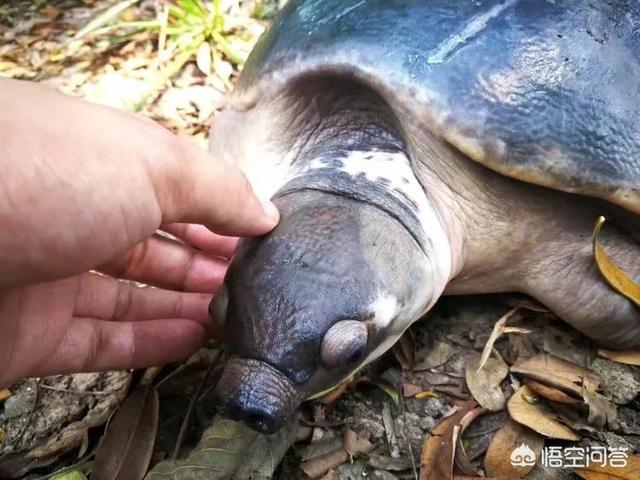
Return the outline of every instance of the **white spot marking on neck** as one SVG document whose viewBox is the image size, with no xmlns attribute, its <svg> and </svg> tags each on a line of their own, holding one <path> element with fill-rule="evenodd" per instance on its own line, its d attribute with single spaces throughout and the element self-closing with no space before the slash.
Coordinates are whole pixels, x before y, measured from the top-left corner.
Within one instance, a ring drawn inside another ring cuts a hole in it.
<svg viewBox="0 0 640 480">
<path fill-rule="evenodd" d="M 377 326 L 381 328 L 386 328 L 397 315 L 399 311 L 399 305 L 397 300 L 393 295 L 383 294 L 369 307 L 374 314 L 374 321 Z"/>
</svg>

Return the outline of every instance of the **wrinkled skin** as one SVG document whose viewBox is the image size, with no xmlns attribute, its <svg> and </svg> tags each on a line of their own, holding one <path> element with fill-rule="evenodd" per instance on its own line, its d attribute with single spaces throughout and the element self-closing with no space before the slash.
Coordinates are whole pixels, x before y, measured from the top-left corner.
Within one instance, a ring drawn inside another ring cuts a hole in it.
<svg viewBox="0 0 640 480">
<path fill-rule="evenodd" d="M 640 312 L 631 302 L 611 289 L 599 274 L 591 254 L 591 232 L 595 219 L 603 213 L 613 221 L 602 237 L 605 249 L 633 278 L 640 279 L 640 221 L 631 195 L 617 205 L 597 197 L 617 199 L 605 191 L 593 196 L 570 194 L 535 184 L 542 183 L 562 189 L 560 176 L 539 182 L 539 171 L 526 183 L 485 167 L 470 153 L 479 153 L 457 137 L 433 127 L 434 116 L 421 118 L 388 87 L 387 78 L 365 75 L 353 68 L 337 67 L 335 59 L 292 67 L 306 73 L 274 74 L 268 65 L 278 65 L 278 34 L 264 40 L 247 69 L 239 94 L 213 127 L 211 148 L 215 155 L 241 166 L 260 195 L 274 199 L 281 212 L 281 222 L 271 235 L 243 242 L 232 263 L 223 290 L 211 307 L 228 333 L 229 361 L 216 389 L 221 412 L 267 434 L 281 427 L 300 402 L 332 387 L 351 372 L 385 352 L 413 322 L 422 317 L 442 294 L 452 295 L 515 291 L 529 294 L 599 344 L 614 349 L 640 349 Z M 294 25 L 316 1 L 295 2 L 283 16 Z M 332 17 L 335 24 L 357 28 L 358 20 L 346 10 Z M 600 127 L 583 116 L 575 125 L 596 131 Z M 395 1 L 383 4 L 388 7 L 425 4 Z M 284 38 L 298 31 L 280 22 Z M 516 130 L 509 131 L 506 140 L 520 139 Z M 448 95 L 455 84 L 438 85 Z M 329 41 L 318 30 L 316 41 Z M 557 164 L 563 175 L 575 174 Z M 559 139 L 548 137 L 548 146 Z M 549 155 L 550 162 L 563 160 Z M 635 162 L 626 171 L 635 172 Z"/>
</svg>

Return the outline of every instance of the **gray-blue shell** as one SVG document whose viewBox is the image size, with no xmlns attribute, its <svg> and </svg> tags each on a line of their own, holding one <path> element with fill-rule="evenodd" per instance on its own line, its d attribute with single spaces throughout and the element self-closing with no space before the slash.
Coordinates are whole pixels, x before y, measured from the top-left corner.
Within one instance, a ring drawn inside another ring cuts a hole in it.
<svg viewBox="0 0 640 480">
<path fill-rule="evenodd" d="M 257 46 L 246 65 L 236 93 L 236 101 L 257 102 L 272 95 L 293 79 L 313 72 L 334 72 L 353 76 L 377 90 L 393 108 L 407 110 L 416 121 L 476 161 L 507 176 L 561 190 L 605 198 L 640 214 L 640 0 L 475 0 L 291 0 Z"/>
</svg>

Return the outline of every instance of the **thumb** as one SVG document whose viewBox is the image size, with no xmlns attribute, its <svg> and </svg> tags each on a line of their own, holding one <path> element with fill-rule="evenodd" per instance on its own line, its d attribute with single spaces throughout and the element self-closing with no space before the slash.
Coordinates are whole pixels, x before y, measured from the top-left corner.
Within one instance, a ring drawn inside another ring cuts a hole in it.
<svg viewBox="0 0 640 480">
<path fill-rule="evenodd" d="M 182 151 L 164 172 L 164 178 L 159 181 L 156 190 L 163 213 L 163 223 L 185 222 L 203 224 L 211 230 L 222 235 L 245 236 L 253 236 L 265 234 L 275 227 L 279 219 L 278 210 L 270 200 L 259 200 L 244 174 L 237 168 L 225 162 L 213 158 L 210 154 L 182 139 L 178 139 Z"/>
</svg>

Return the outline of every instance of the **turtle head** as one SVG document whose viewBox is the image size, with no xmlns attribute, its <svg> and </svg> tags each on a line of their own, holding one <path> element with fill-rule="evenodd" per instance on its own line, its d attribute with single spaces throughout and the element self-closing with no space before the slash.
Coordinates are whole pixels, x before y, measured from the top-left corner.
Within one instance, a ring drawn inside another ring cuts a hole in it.
<svg viewBox="0 0 640 480">
<path fill-rule="evenodd" d="M 267 433 L 276 432 L 302 401 L 332 388 L 368 361 L 383 353 L 425 309 L 429 290 L 423 252 L 401 223 L 380 209 L 367 203 L 331 193 L 305 189 L 279 196 L 275 201 L 281 212 L 281 222 L 268 236 L 243 240 L 232 262 L 223 285 L 211 305 L 212 314 L 224 327 L 229 358 L 216 389 L 219 410 L 224 416 L 243 421 L 256 430 Z"/>
</svg>

